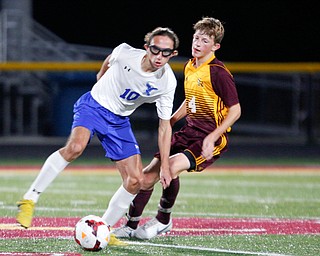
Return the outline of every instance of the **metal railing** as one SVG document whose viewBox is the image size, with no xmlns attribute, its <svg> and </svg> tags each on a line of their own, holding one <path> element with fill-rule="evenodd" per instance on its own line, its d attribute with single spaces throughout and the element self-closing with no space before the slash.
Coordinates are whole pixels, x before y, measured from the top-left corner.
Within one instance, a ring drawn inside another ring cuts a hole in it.
<svg viewBox="0 0 320 256">
<path fill-rule="evenodd" d="M 319 103 L 315 100 L 320 97 L 320 63 L 264 63 L 243 63 L 226 63 L 235 78 L 243 111 L 242 118 L 234 125 L 234 131 L 240 134 L 258 134 L 288 136 L 305 136 L 308 141 L 313 141 L 320 136 L 319 132 L 320 122 L 318 113 Z M 0 84 L 3 95 L 3 108 L 2 115 L 3 125 L 2 134 L 11 135 L 21 134 L 25 135 L 32 134 L 46 135 L 44 129 L 31 129 L 37 121 L 41 120 L 41 109 L 36 110 L 43 104 L 42 98 L 51 97 L 56 89 L 63 93 L 64 87 L 73 79 L 79 81 L 90 73 L 92 79 L 88 78 L 88 91 L 94 83 L 95 74 L 99 69 L 102 61 L 76 62 L 60 62 L 12 62 L 0 63 Z M 29 124 L 23 129 L 21 114 L 26 112 L 26 106 L 21 113 L 21 100 L 17 100 L 21 93 L 8 93 L 10 82 L 12 91 L 18 88 L 17 92 L 22 92 L 24 102 L 32 98 L 28 107 L 33 113 L 28 120 Z M 178 78 L 180 90 L 183 86 L 183 77 L 182 73 L 184 62 L 172 61 L 171 64 Z M 59 74 L 59 81 L 55 81 L 56 88 L 52 88 L 51 74 Z M 10 111 L 17 111 L 9 119 L 8 114 L 8 105 L 12 107 Z M 184 96 L 182 91 L 177 93 L 177 101 Z M 135 116 L 143 123 L 138 111 Z M 42 84 L 36 82 L 40 76 Z M 44 106 L 49 107 L 47 99 Z M 17 103 L 16 107 L 12 106 L 12 102 Z M 78 82 L 71 85 L 76 87 Z M 262 69 L 266 64 L 266 70 Z M 53 102 L 52 108 L 56 107 Z"/>
</svg>

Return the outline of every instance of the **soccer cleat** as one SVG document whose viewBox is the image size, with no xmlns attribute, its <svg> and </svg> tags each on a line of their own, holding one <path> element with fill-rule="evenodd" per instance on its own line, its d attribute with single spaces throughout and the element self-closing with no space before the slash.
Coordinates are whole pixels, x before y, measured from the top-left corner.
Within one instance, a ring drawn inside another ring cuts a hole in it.
<svg viewBox="0 0 320 256">
<path fill-rule="evenodd" d="M 169 232 L 172 228 L 172 220 L 171 218 L 168 224 L 163 224 L 159 222 L 156 218 L 154 218 L 150 220 L 143 225 L 137 228 L 138 229 L 134 231 L 133 237 L 140 239 L 151 239 L 160 234 Z"/>
<path fill-rule="evenodd" d="M 22 200 L 17 202 L 18 209 L 18 213 L 16 217 L 17 222 L 23 227 L 25 228 L 29 228 L 31 225 L 34 211 L 35 203 L 31 200 L 24 199 Z"/>
<path fill-rule="evenodd" d="M 128 226 L 124 225 L 120 227 L 115 229 L 112 233 L 117 237 L 120 238 L 129 238 L 133 237 L 133 233 L 135 230 Z"/>
<path fill-rule="evenodd" d="M 113 246 L 124 246 L 128 245 L 128 244 L 118 239 L 115 234 L 111 233 L 110 236 L 110 240 L 108 244 L 108 245 Z"/>
</svg>

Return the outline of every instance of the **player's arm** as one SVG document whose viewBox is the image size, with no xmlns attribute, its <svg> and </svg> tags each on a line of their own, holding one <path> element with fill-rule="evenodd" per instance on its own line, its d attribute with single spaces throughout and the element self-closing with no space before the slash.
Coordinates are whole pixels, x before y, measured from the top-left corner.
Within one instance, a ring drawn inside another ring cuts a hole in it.
<svg viewBox="0 0 320 256">
<path fill-rule="evenodd" d="M 202 156 L 209 160 L 213 157 L 213 153 L 215 142 L 219 139 L 222 134 L 226 132 L 228 128 L 232 126 L 240 117 L 241 113 L 241 108 L 239 103 L 228 108 L 228 113 L 222 123 L 212 132 L 204 139 L 202 149 Z"/>
<path fill-rule="evenodd" d="M 171 116 L 170 123 L 173 128 L 173 126 L 174 124 L 183 118 L 187 115 L 186 104 L 186 100 L 183 101 L 183 102 L 173 115 Z"/>
<path fill-rule="evenodd" d="M 96 76 L 97 80 L 98 81 L 108 69 L 109 67 L 109 61 L 111 57 L 111 53 L 110 55 L 108 55 L 106 59 L 104 61 L 99 71 Z"/>
<path fill-rule="evenodd" d="M 161 158 L 160 175 L 160 184 L 161 182 L 163 189 L 167 188 L 170 184 L 171 180 L 171 176 L 169 166 L 169 160 L 171 141 L 172 132 L 172 128 L 170 124 L 170 120 L 167 120 L 159 119 L 158 138 L 158 144 Z"/>
</svg>

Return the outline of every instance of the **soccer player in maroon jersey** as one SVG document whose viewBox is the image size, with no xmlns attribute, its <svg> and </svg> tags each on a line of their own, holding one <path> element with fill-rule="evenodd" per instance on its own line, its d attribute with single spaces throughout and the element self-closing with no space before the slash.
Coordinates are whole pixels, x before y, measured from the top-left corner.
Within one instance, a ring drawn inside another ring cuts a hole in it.
<svg viewBox="0 0 320 256">
<path fill-rule="evenodd" d="M 131 204 L 128 215 L 128 222 L 123 226 L 113 231 L 117 237 L 133 237 L 141 239 L 150 239 L 161 233 L 170 232 L 172 225 L 171 212 L 179 191 L 179 174 L 184 171 L 193 172 L 200 172 L 212 164 L 227 150 L 228 142 L 228 137 L 227 133 L 231 130 L 231 126 L 238 120 L 241 114 L 241 109 L 235 84 L 232 75 L 223 63 L 216 58 L 215 53 L 219 48 L 224 35 L 224 28 L 220 20 L 210 17 L 204 17 L 195 24 L 192 45 L 192 58 L 186 64 L 184 70 L 184 77 L 185 99 L 180 107 L 173 115 L 170 121 L 172 126 L 181 119 L 185 118 L 186 124 L 173 135 L 169 162 L 172 179 L 169 187 L 164 187 L 160 201 L 157 216 L 141 226 L 137 227 L 143 211 L 150 198 L 155 184 L 160 180 L 162 173 L 160 169 L 161 155 L 157 153 L 149 165 L 144 168 L 144 179 L 142 188 Z"/>
</svg>

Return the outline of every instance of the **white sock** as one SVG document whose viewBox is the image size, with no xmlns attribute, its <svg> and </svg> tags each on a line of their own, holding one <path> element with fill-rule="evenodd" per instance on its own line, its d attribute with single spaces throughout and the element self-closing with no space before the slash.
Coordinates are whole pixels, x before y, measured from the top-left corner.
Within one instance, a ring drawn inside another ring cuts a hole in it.
<svg viewBox="0 0 320 256">
<path fill-rule="evenodd" d="M 43 165 L 37 177 L 32 184 L 29 189 L 25 194 L 23 198 L 26 199 L 34 201 L 35 203 L 39 200 L 40 193 L 44 192 L 46 188 L 50 185 L 60 172 L 64 170 L 67 165 L 69 164 L 61 155 L 59 151 L 56 151 L 49 156 Z"/>
<path fill-rule="evenodd" d="M 134 195 L 130 193 L 121 185 L 120 187 L 113 196 L 110 201 L 108 207 L 106 211 L 102 217 L 103 220 L 107 222 L 111 227 L 119 221 L 123 216 L 126 212 L 129 207 L 130 203 L 132 202 L 136 195 Z"/>
</svg>

